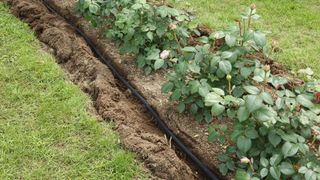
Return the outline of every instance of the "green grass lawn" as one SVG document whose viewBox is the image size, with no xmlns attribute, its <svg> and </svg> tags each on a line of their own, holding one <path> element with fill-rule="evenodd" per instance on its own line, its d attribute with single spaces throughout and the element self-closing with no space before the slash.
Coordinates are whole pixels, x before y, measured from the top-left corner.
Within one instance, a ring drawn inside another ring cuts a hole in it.
<svg viewBox="0 0 320 180">
<path fill-rule="evenodd" d="M 253 2 L 256 3 L 258 12 L 262 17 L 255 26 L 260 29 L 271 31 L 269 38 L 279 42 L 279 46 L 284 51 L 276 56 L 279 61 L 290 69 L 296 71 L 302 68 L 311 67 L 315 72 L 316 77 L 320 78 L 320 66 L 318 66 L 320 55 L 320 0 L 306 0 L 302 1 L 298 0 L 259 0 L 255 1 L 249 0 L 180 0 L 167 0 L 170 2 L 176 7 L 183 8 L 196 12 L 197 20 L 200 24 L 204 24 L 215 30 L 221 30 L 229 24 L 234 22 L 234 19 L 238 18 L 240 13 Z"/>
<path fill-rule="evenodd" d="M 105 123 L 100 123 L 91 115 L 87 111 L 89 98 L 81 92 L 79 88 L 66 80 L 66 76 L 54 61 L 53 57 L 41 50 L 38 42 L 28 27 L 10 14 L 6 6 L 0 2 L 0 179 L 128 179 L 142 178 L 142 169 L 134 159 L 134 155 L 122 149 L 118 143 L 118 137 L 112 129 L 112 125 Z"/>
</svg>

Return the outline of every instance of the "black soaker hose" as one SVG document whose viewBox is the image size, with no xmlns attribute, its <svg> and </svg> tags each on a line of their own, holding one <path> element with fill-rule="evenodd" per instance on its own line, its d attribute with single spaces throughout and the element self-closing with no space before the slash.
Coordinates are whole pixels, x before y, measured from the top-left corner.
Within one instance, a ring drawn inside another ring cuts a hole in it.
<svg viewBox="0 0 320 180">
<path fill-rule="evenodd" d="M 167 137 L 171 137 L 174 143 L 182 152 L 186 154 L 189 159 L 207 176 L 207 178 L 214 180 L 220 180 L 219 175 L 218 175 L 213 172 L 205 165 L 186 147 L 168 127 L 160 117 L 156 111 L 151 106 L 143 96 L 128 82 L 121 73 L 116 70 L 109 61 L 105 58 L 92 41 L 87 35 L 78 28 L 70 21 L 67 19 L 51 6 L 48 2 L 48 0 L 43 0 L 44 5 L 48 8 L 48 10 L 60 16 L 83 38 L 92 50 L 94 53 L 100 60 L 103 64 L 107 65 L 116 78 L 117 78 L 130 90 L 132 94 L 138 98 L 141 103 L 142 103 L 152 116 L 159 127 L 166 135 Z"/>
</svg>

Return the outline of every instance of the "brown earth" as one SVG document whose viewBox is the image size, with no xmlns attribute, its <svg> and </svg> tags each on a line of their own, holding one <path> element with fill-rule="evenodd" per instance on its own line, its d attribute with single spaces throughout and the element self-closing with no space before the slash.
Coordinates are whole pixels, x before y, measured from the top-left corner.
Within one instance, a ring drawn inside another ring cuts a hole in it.
<svg viewBox="0 0 320 180">
<path fill-rule="evenodd" d="M 127 148 L 135 152 L 142 161 L 150 173 L 150 179 L 196 179 L 200 178 L 197 172 L 189 167 L 185 160 L 178 156 L 166 138 L 154 124 L 145 110 L 119 82 L 113 76 L 109 69 L 95 58 L 92 52 L 83 39 L 76 35 L 69 25 L 64 22 L 61 18 L 49 13 L 39 0 L 6 0 L 11 6 L 12 13 L 29 23 L 38 36 L 39 40 L 46 44 L 49 48 L 48 51 L 52 51 L 56 56 L 61 67 L 65 70 L 72 81 L 81 87 L 83 91 L 89 94 L 92 98 L 97 113 L 105 120 L 113 120 L 120 135 L 122 144 Z"/>
</svg>

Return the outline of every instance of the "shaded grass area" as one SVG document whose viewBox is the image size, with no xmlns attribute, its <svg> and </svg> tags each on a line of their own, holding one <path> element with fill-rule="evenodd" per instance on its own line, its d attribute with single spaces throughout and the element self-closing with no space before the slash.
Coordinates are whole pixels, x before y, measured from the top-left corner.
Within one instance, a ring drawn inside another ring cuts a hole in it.
<svg viewBox="0 0 320 180">
<path fill-rule="evenodd" d="M 7 7 L 0 2 L 0 179 L 124 179 L 143 178 L 142 170 L 135 160 L 133 154 L 127 152 L 119 147 L 118 137 L 112 129 L 112 125 L 105 123 L 100 123 L 91 115 L 87 111 L 89 98 L 82 93 L 79 88 L 66 81 L 65 76 L 55 63 L 53 57 L 41 50 L 38 42 L 28 26 L 9 14 Z"/>
<path fill-rule="evenodd" d="M 230 0 L 226 1 L 222 0 L 167 0 L 176 7 L 183 8 L 196 12 L 197 20 L 200 24 L 204 24 L 217 31 L 222 29 L 235 21 L 233 20 L 239 18 L 239 14 L 252 3 L 256 3 L 258 12 L 262 17 L 255 25 L 258 29 L 271 31 L 269 38 L 273 39 L 279 42 L 279 47 L 284 51 L 278 54 L 275 58 L 290 69 L 296 71 L 302 68 L 310 67 L 315 71 L 315 75 L 318 79 L 320 76 L 320 66 L 318 66 L 320 54 L 320 0 L 310 0 L 306 1 L 294 0 L 259 0 L 255 1 L 249 0 Z"/>
</svg>

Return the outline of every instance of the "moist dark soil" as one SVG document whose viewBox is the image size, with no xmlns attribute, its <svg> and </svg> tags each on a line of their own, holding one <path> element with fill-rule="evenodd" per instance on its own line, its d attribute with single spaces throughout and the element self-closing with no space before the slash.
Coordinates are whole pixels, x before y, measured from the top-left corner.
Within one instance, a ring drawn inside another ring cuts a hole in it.
<svg viewBox="0 0 320 180">
<path fill-rule="evenodd" d="M 120 136 L 122 144 L 128 149 L 135 152 L 137 155 L 138 159 L 142 161 L 150 175 L 149 179 L 197 179 L 202 178 L 192 166 L 190 167 L 185 159 L 176 153 L 170 142 L 156 126 L 142 105 L 138 103 L 131 93 L 116 80 L 108 68 L 95 57 L 90 49 L 82 38 L 78 36 L 70 26 L 61 18 L 49 12 L 43 4 L 38 0 L 5 0 L 11 7 L 12 13 L 23 20 L 27 22 L 36 33 L 40 41 L 46 44 L 48 51 L 54 53 L 60 66 L 65 70 L 71 80 L 80 87 L 85 92 L 91 96 L 92 98 L 96 113 L 103 119 L 109 121 L 113 121 Z M 63 1 L 58 1 L 59 5 L 70 4 Z M 112 52 L 110 48 L 105 50 Z"/>
</svg>

